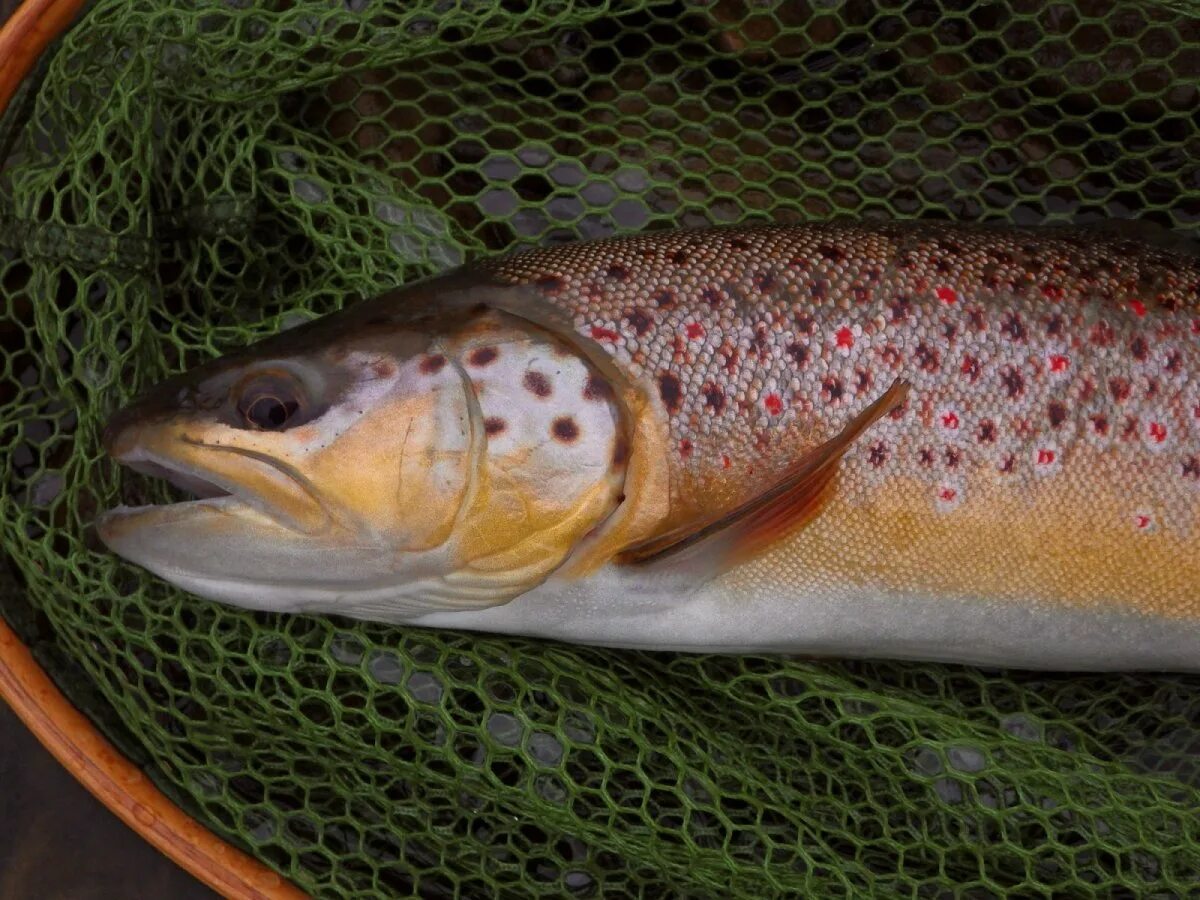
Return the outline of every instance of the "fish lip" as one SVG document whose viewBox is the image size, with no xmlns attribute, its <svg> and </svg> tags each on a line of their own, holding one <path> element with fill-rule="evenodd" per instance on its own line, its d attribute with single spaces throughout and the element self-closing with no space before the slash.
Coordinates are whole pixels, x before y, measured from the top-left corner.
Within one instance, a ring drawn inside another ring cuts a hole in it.
<svg viewBox="0 0 1200 900">
<path fill-rule="evenodd" d="M 251 491 L 234 479 L 202 466 L 135 443 L 127 449 L 110 454 L 114 461 L 128 468 L 156 478 L 163 478 L 177 487 L 194 491 L 197 487 L 211 494 L 196 499 L 136 506 L 119 505 L 103 512 L 95 521 L 102 534 L 117 523 L 128 524 L 136 518 L 219 511 L 234 512 L 239 507 L 259 512 L 289 530 L 304 532 L 309 531 L 259 492 Z M 269 466 L 276 474 L 283 475 L 295 490 L 320 506 L 312 491 L 284 466 L 268 458 L 243 452 L 238 448 L 215 445 L 184 435 L 176 440 L 189 446 L 211 452 L 234 452 L 260 465 Z"/>
<path fill-rule="evenodd" d="M 106 441 L 106 448 L 115 462 L 139 473 L 165 480 L 184 490 L 192 490 L 194 486 L 206 485 L 216 492 L 211 496 L 165 503 L 155 503 L 133 506 L 120 504 L 102 512 L 95 522 L 102 532 L 106 526 L 148 514 L 160 514 L 167 511 L 182 511 L 189 508 L 222 508 L 244 500 L 238 486 L 212 472 L 204 472 L 198 467 L 139 446 L 135 446 L 123 452 L 114 452 L 110 442 Z"/>
</svg>

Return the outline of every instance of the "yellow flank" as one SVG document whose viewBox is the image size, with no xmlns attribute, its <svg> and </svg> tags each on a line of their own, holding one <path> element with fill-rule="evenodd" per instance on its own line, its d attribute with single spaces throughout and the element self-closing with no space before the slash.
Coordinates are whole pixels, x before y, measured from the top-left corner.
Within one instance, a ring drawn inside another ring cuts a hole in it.
<svg viewBox="0 0 1200 900">
<path fill-rule="evenodd" d="M 857 496 L 852 482 L 844 485 L 812 524 L 730 573 L 731 584 L 766 591 L 786 586 L 791 590 L 839 591 L 848 588 L 874 589 L 897 598 L 943 596 L 1002 603 L 1134 611 L 1178 619 L 1200 619 L 1200 531 L 1194 526 L 1165 528 L 1144 518 L 1172 514 L 1163 510 L 1130 510 L 1130 478 L 1118 478 L 1113 466 L 1097 455 L 1093 478 L 1064 480 L 1058 490 L 1021 493 L 1002 483 L 973 484 L 964 502 L 952 511 L 940 512 L 930 503 L 928 486 L 920 480 L 900 476 Z M 1193 515 L 1181 506 L 1173 515 Z"/>
</svg>

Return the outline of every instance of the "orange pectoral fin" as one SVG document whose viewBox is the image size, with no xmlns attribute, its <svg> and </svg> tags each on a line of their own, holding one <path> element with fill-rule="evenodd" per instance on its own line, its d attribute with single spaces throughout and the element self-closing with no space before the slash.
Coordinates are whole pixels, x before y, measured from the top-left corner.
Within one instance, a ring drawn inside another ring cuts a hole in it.
<svg viewBox="0 0 1200 900">
<path fill-rule="evenodd" d="M 642 542 L 625 550 L 617 559 L 623 564 L 645 564 L 655 562 L 711 540 L 711 550 L 720 557 L 718 566 L 723 568 L 749 558 L 814 519 L 834 492 L 838 462 L 854 443 L 871 425 L 903 403 L 909 390 L 907 382 L 896 380 L 887 391 L 846 425 L 841 432 L 797 461 L 779 482 L 758 496 L 714 520 L 687 525 Z"/>
</svg>

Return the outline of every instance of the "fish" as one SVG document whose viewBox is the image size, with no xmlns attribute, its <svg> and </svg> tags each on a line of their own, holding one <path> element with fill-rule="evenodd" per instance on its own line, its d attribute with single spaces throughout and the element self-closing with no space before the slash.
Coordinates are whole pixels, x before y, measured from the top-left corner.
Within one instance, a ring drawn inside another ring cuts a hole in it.
<svg viewBox="0 0 1200 900">
<path fill-rule="evenodd" d="M 494 256 L 366 300 L 165 380 L 112 416 L 101 439 L 112 460 L 192 492 L 196 500 L 107 510 L 95 525 L 113 552 L 197 596 L 242 607 L 651 650 L 889 658 L 1074 671 L 1200 669 L 1200 261 L 1181 243 L 1102 229 L 996 227 L 925 222 L 817 222 L 650 232 Z"/>
</svg>

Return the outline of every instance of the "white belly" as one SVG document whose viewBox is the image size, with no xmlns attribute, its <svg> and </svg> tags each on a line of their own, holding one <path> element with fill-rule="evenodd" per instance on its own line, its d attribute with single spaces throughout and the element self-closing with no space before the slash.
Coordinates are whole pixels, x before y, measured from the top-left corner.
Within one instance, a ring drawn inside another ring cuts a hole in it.
<svg viewBox="0 0 1200 900">
<path fill-rule="evenodd" d="M 916 597 L 850 587 L 837 591 L 782 588 L 770 597 L 741 587 L 726 576 L 698 586 L 682 576 L 654 575 L 642 570 L 610 566 L 579 582 L 553 580 L 503 605 L 483 610 L 432 613 L 409 622 L 421 626 L 527 635 L 602 646 L 719 653 L 767 652 L 836 657 L 895 658 L 969 663 L 993 666 L 1071 670 L 1200 670 L 1200 626 L 1136 614 L 990 600 L 976 597 Z"/>
</svg>

